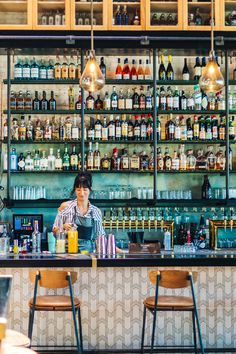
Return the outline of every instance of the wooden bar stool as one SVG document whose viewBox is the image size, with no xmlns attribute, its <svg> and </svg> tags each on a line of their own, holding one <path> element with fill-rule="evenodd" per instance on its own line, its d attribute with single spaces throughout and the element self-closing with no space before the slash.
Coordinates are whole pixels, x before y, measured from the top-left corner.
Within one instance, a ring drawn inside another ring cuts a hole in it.
<svg viewBox="0 0 236 354">
<path fill-rule="evenodd" d="M 79 299 L 73 296 L 73 289 L 72 285 L 76 282 L 77 278 L 77 273 L 75 272 L 60 271 L 48 270 L 42 270 L 38 271 L 32 270 L 30 272 L 30 281 L 35 284 L 34 289 L 34 296 L 29 302 L 29 307 L 30 309 L 29 316 L 28 335 L 31 341 L 32 336 L 35 311 L 72 311 L 77 345 L 77 350 L 79 354 L 83 354 L 82 327 L 81 320 L 80 307 L 81 303 L 80 303 Z M 65 288 L 69 287 L 70 296 L 55 295 L 51 295 L 37 296 L 38 287 L 40 287 L 52 289 Z M 76 316 L 78 313 L 78 322 L 77 324 Z"/>
<path fill-rule="evenodd" d="M 152 284 L 156 285 L 155 296 L 149 297 L 144 300 L 143 323 L 141 345 L 141 353 L 144 353 L 144 340 L 145 336 L 146 314 L 146 310 L 148 310 L 152 313 L 153 317 L 151 345 L 151 349 L 150 353 L 152 354 L 154 349 L 155 330 L 157 319 L 157 311 L 190 311 L 192 314 L 194 344 L 193 348 L 196 354 L 198 353 L 197 347 L 196 324 L 197 324 L 198 335 L 202 354 L 204 350 L 201 333 L 200 323 L 197 309 L 193 283 L 197 278 L 197 272 L 190 272 L 182 270 L 164 270 L 162 271 L 149 271 L 149 278 Z M 177 289 L 191 287 L 191 297 L 174 295 L 170 296 L 164 295 L 159 295 L 159 287 L 174 289 Z M 155 346 L 155 348 L 163 348 L 163 346 Z"/>
</svg>

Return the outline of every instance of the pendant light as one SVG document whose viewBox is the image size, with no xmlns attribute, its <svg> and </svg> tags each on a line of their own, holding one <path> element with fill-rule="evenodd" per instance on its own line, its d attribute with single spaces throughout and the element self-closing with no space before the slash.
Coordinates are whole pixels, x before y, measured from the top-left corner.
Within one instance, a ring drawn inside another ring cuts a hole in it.
<svg viewBox="0 0 236 354">
<path fill-rule="evenodd" d="M 89 52 L 86 65 L 80 79 L 80 86 L 85 90 L 91 92 L 95 92 L 101 89 L 105 84 L 105 80 L 100 68 L 97 62 L 96 61 L 94 47 L 93 26 L 93 0 L 91 0 L 91 8 L 90 6 L 91 12 L 91 49 Z"/>
<path fill-rule="evenodd" d="M 221 91 L 224 86 L 225 85 L 223 76 L 217 63 L 215 58 L 214 45 L 214 11 L 213 0 L 211 0 L 211 50 L 209 56 L 209 60 L 207 64 L 203 69 L 202 74 L 199 81 L 199 84 L 202 90 L 207 93 L 216 93 L 220 91 Z"/>
</svg>

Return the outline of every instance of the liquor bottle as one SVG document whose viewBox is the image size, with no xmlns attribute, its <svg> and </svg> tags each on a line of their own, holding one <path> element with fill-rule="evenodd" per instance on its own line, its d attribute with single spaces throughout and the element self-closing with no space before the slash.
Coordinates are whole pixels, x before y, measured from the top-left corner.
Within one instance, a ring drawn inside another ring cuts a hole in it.
<svg viewBox="0 0 236 354">
<path fill-rule="evenodd" d="M 219 128 L 219 140 L 225 140 L 226 128 L 225 121 L 225 117 L 221 117 Z"/>
<path fill-rule="evenodd" d="M 72 140 L 79 140 L 79 128 L 77 124 L 77 119 L 78 118 L 74 117 L 72 126 L 71 130 L 71 134 Z"/>
<path fill-rule="evenodd" d="M 172 160 L 171 166 L 171 170 L 177 170 L 178 172 L 180 164 L 180 160 L 176 151 L 174 151 L 174 154 Z"/>
<path fill-rule="evenodd" d="M 207 168 L 207 159 L 205 155 L 204 156 L 203 151 L 204 150 L 200 149 L 197 151 L 196 162 L 196 170 L 206 170 Z"/>
<path fill-rule="evenodd" d="M 48 170 L 50 171 L 54 171 L 55 169 L 55 161 L 56 159 L 53 153 L 53 148 L 50 148 L 48 158 Z"/>
<path fill-rule="evenodd" d="M 95 128 L 94 126 L 95 130 L 95 140 L 101 140 L 102 136 L 102 125 L 100 117 L 100 115 L 97 115 L 96 117 Z"/>
<path fill-rule="evenodd" d="M 164 160 L 163 158 L 164 166 L 164 170 L 171 170 L 172 162 L 172 160 L 169 153 L 169 149 L 167 146 L 165 149 Z"/>
<path fill-rule="evenodd" d="M 110 110 L 111 108 L 111 101 L 110 97 L 108 93 L 108 90 L 107 92 L 106 90 L 105 95 L 103 102 L 103 109 L 106 110 Z"/>
<path fill-rule="evenodd" d="M 20 171 L 24 171 L 25 169 L 25 159 L 23 153 L 20 153 L 19 157 L 18 158 L 18 170 Z"/>
<path fill-rule="evenodd" d="M 54 66 L 54 75 L 55 79 L 60 79 L 62 78 L 61 69 L 61 65 L 59 57 L 57 55 L 57 61 Z"/>
<path fill-rule="evenodd" d="M 209 179 L 207 175 L 204 175 L 204 181 L 202 187 L 202 199 L 212 199 L 212 190 L 211 185 Z"/>
<path fill-rule="evenodd" d="M 56 101 L 54 97 L 54 93 L 55 92 L 51 91 L 51 97 L 48 103 L 49 105 L 49 110 L 56 110 Z"/>
<path fill-rule="evenodd" d="M 34 230 L 32 234 L 32 253 L 41 253 L 41 233 L 39 231 L 38 220 L 34 220 Z"/>
<path fill-rule="evenodd" d="M 72 123 L 70 117 L 66 117 L 66 118 L 64 126 L 64 140 L 66 140 L 70 141 L 72 138 Z"/>
<path fill-rule="evenodd" d="M 24 100 L 24 109 L 27 110 L 32 110 L 33 106 L 31 94 L 29 91 L 26 91 L 26 92 Z"/>
<path fill-rule="evenodd" d="M 47 92 L 43 91 L 43 95 L 42 99 L 40 103 L 41 109 L 43 111 L 48 110 L 48 102 L 46 98 L 46 93 Z"/>
<path fill-rule="evenodd" d="M 54 117 L 52 120 L 52 140 L 56 141 L 59 140 L 60 140 L 59 124 L 57 118 Z M 64 136 L 64 133 L 63 134 Z"/>
<path fill-rule="evenodd" d="M 39 150 L 35 150 L 35 154 L 33 160 L 33 164 L 35 172 L 36 171 L 40 171 L 40 159 Z"/>
<path fill-rule="evenodd" d="M 111 109 L 113 110 L 117 110 L 118 108 L 118 96 L 116 92 L 116 88 L 117 87 L 113 86 L 113 90 L 111 96 Z"/>
<path fill-rule="evenodd" d="M 4 122 L 3 127 L 3 139 L 6 140 L 8 136 L 8 127 L 7 118 Z"/>
<path fill-rule="evenodd" d="M 222 150 L 220 149 L 216 154 L 216 169 L 222 171 L 226 170 L 225 169 L 226 162 L 226 158 L 225 155 L 224 155 Z"/>
<path fill-rule="evenodd" d="M 187 96 L 187 110 L 194 110 L 194 100 L 193 95 L 192 93 L 188 93 Z"/>
<path fill-rule="evenodd" d="M 47 79 L 47 68 L 45 64 L 45 61 L 43 60 L 42 59 L 39 67 L 39 78 L 43 80 Z"/>
<path fill-rule="evenodd" d="M 147 126 L 146 130 L 147 134 L 147 140 L 148 140 L 152 141 L 153 139 L 153 122 L 152 117 L 150 112 L 148 115 Z"/>
<path fill-rule="evenodd" d="M 120 161 L 120 169 L 123 170 L 128 170 L 130 169 L 130 165 L 129 167 L 130 163 L 129 164 L 130 160 L 129 162 L 128 150 L 126 149 L 122 149 L 122 155 Z"/>
<path fill-rule="evenodd" d="M 118 80 L 122 79 L 122 68 L 120 64 L 120 58 L 118 58 L 118 62 L 116 68 L 115 74 L 115 78 Z"/>
<path fill-rule="evenodd" d="M 33 58 L 32 63 L 30 69 L 30 75 L 31 79 L 39 79 L 39 65 L 37 63 L 35 58 Z"/>
<path fill-rule="evenodd" d="M 13 118 L 12 122 L 13 122 L 11 129 L 11 140 L 17 140 L 15 141 L 19 140 L 19 127 L 17 118 Z"/>
<path fill-rule="evenodd" d="M 63 164 L 62 159 L 60 153 L 60 149 L 57 150 L 57 155 L 55 159 L 55 170 L 62 170 L 63 168 Z"/>
<path fill-rule="evenodd" d="M 184 118 L 183 115 L 180 119 L 180 140 L 185 141 L 187 140 L 187 126 Z"/>
<path fill-rule="evenodd" d="M 230 116 L 229 119 L 229 138 L 230 140 L 234 140 L 235 138 L 235 128 L 233 123 L 234 121 L 234 116 Z"/>
<path fill-rule="evenodd" d="M 180 121 L 179 116 L 176 116 L 175 120 L 174 124 L 175 122 L 174 133 L 174 140 L 180 140 L 181 138 L 181 134 Z"/>
<path fill-rule="evenodd" d="M 204 116 L 200 116 L 202 117 L 199 117 L 200 122 L 199 123 L 199 140 L 205 140 L 206 138 L 206 132 L 205 121 Z"/>
<path fill-rule="evenodd" d="M 90 91 L 89 94 L 86 99 L 86 107 L 88 110 L 92 110 L 94 109 L 95 101 L 94 97 L 92 95 Z"/>
<path fill-rule="evenodd" d="M 138 12 L 138 8 L 136 8 L 133 19 L 132 18 L 132 23 L 131 24 L 136 26 L 140 25 L 140 17 Z"/>
<path fill-rule="evenodd" d="M 166 79 L 169 80 L 174 80 L 174 71 L 172 65 L 172 56 L 170 55 L 168 55 L 168 64 L 166 72 Z"/>
<path fill-rule="evenodd" d="M 41 121 L 42 120 L 38 119 L 36 121 L 34 132 L 34 140 L 37 141 L 41 141 L 43 140 L 43 136 L 44 130 L 42 124 L 41 126 Z"/>
<path fill-rule="evenodd" d="M 27 58 L 26 57 L 25 62 L 23 65 L 22 74 L 22 78 L 25 79 L 29 79 L 31 78 L 30 73 L 31 69 L 30 71 L 30 66 Z"/>
<path fill-rule="evenodd" d="M 125 25 L 129 25 L 129 16 L 127 10 L 127 5 L 124 5 L 124 9 L 122 15 L 122 24 Z"/>
<path fill-rule="evenodd" d="M 216 116 L 212 116 L 212 139 L 214 140 L 218 140 L 218 132 L 219 134 L 218 127 L 218 118 L 217 120 Z"/>
<path fill-rule="evenodd" d="M 157 169 L 158 171 L 162 171 L 164 168 L 164 162 L 161 150 L 161 148 L 157 148 Z"/>
<path fill-rule="evenodd" d="M 76 152 L 76 147 L 74 144 L 72 147 L 72 151 L 70 157 L 70 169 L 73 171 L 77 171 L 78 169 L 78 156 Z"/>
<path fill-rule="evenodd" d="M 140 89 L 139 102 L 139 109 L 141 110 L 145 110 L 146 106 L 146 97 L 143 91 L 143 89 L 144 91 L 143 86 L 141 86 Z"/>
<path fill-rule="evenodd" d="M 153 148 L 152 146 L 151 151 L 149 158 L 148 165 L 148 169 L 152 171 L 154 170 L 154 155 Z"/>
<path fill-rule="evenodd" d="M 19 127 L 19 140 L 21 141 L 25 141 L 26 139 L 26 131 L 25 118 L 23 114 L 21 117 L 21 123 Z"/>
<path fill-rule="evenodd" d="M 139 64 L 137 72 L 137 76 L 138 80 L 143 80 L 144 78 L 144 72 L 142 63 L 142 59 L 139 59 Z"/>
<path fill-rule="evenodd" d="M 116 147 L 113 149 L 113 153 L 111 159 L 111 170 L 120 170 L 120 159 L 118 155 L 118 150 Z"/>
<path fill-rule="evenodd" d="M 68 78 L 71 79 L 75 79 L 76 77 L 76 66 L 72 55 L 71 54 L 70 61 L 68 68 Z"/>
<path fill-rule="evenodd" d="M 93 156 L 93 169 L 96 170 L 100 170 L 101 161 L 100 150 L 99 152 L 98 142 L 96 142 L 95 149 Z"/>
<path fill-rule="evenodd" d="M 65 148 L 62 161 L 63 170 L 65 171 L 69 171 L 70 169 L 70 157 L 68 153 L 68 149 L 66 145 L 65 144 Z"/>
<path fill-rule="evenodd" d="M 18 95 L 16 97 L 16 109 L 19 110 L 24 110 L 24 96 L 22 91 L 19 91 Z"/>
<path fill-rule="evenodd" d="M 139 119 L 138 115 L 135 115 L 135 122 L 133 132 L 134 140 L 136 141 L 140 140 L 141 130 Z"/>
<path fill-rule="evenodd" d="M 185 151 L 185 147 L 183 144 L 180 146 L 180 150 L 179 157 L 180 161 L 179 170 L 182 171 L 186 170 L 187 166 L 187 159 L 184 149 Z"/>
<path fill-rule="evenodd" d="M 116 117 L 115 126 L 115 139 L 117 140 L 121 140 L 121 126 L 120 117 L 118 116 Z"/>
<path fill-rule="evenodd" d="M 191 170 L 192 171 L 196 169 L 196 158 L 193 153 L 193 151 L 194 150 L 191 149 L 187 150 L 186 164 L 186 168 L 187 170 Z"/>
<path fill-rule="evenodd" d="M 146 109 L 150 109 L 151 111 L 152 107 L 152 96 L 150 88 L 150 85 L 149 87 L 148 85 L 146 94 L 145 99 L 145 103 Z"/>
<path fill-rule="evenodd" d="M 118 100 L 118 109 L 120 110 L 124 110 L 125 108 L 125 100 L 123 92 L 123 91 L 122 87 L 119 91 Z"/>
<path fill-rule="evenodd" d="M 44 151 L 42 151 L 42 156 L 40 160 L 40 170 L 43 171 L 48 170 L 48 160 L 46 156 L 46 152 Z"/>
<path fill-rule="evenodd" d="M 132 62 L 132 66 L 130 74 L 131 79 L 133 80 L 137 80 L 137 73 L 136 66 L 136 62 L 133 58 Z"/>
<path fill-rule="evenodd" d="M 193 139 L 195 140 L 199 140 L 200 131 L 200 127 L 198 118 L 195 114 L 194 118 L 193 131 Z"/>
<path fill-rule="evenodd" d="M 31 156 L 31 152 L 29 150 L 26 155 L 25 164 L 25 171 L 32 171 L 34 170 L 34 166 L 33 159 Z"/>
<path fill-rule="evenodd" d="M 173 98 L 173 109 L 175 110 L 179 110 L 180 107 L 179 106 L 180 102 L 179 91 L 177 87 L 175 87 L 175 90 Z"/>
<path fill-rule="evenodd" d="M 207 110 L 208 106 L 208 98 L 207 94 L 203 91 L 201 93 L 202 98 L 201 96 L 201 109 L 203 110 Z"/>
<path fill-rule="evenodd" d="M 159 68 L 159 80 L 166 80 L 166 72 L 164 64 L 164 55 L 161 55 L 161 62 Z"/>
<path fill-rule="evenodd" d="M 167 106 L 167 99 L 164 87 L 163 85 L 160 89 L 160 110 L 166 110 Z"/>
<path fill-rule="evenodd" d="M 200 58 L 198 57 L 196 57 L 196 62 L 194 68 L 194 80 L 199 81 L 199 80 L 201 76 L 201 69 Z"/>
<path fill-rule="evenodd" d="M 175 123 L 174 123 L 172 114 L 170 114 L 170 118 L 166 123 L 165 127 L 166 133 L 166 140 L 174 140 L 175 136 Z"/>
<path fill-rule="evenodd" d="M 146 151 L 144 151 L 140 154 L 139 158 L 140 156 L 140 170 L 143 171 L 147 171 L 149 168 L 149 158 L 147 154 L 146 155 Z"/>
<path fill-rule="evenodd" d="M 110 121 L 108 125 L 108 140 L 115 140 L 115 124 L 113 119 L 113 115 L 110 115 Z"/>
<path fill-rule="evenodd" d="M 33 110 L 37 110 L 37 111 L 41 109 L 41 103 L 38 97 L 38 91 L 35 91 L 35 97 L 32 103 L 33 109 Z"/>
<path fill-rule="evenodd" d="M 186 120 L 187 128 L 187 140 L 191 140 L 189 141 L 193 140 L 193 130 L 191 122 L 191 118 L 189 118 Z"/>
<path fill-rule="evenodd" d="M 74 110 L 75 106 L 75 102 L 74 87 L 72 86 L 71 85 L 68 89 L 68 104 L 69 110 Z"/>
<path fill-rule="evenodd" d="M 150 68 L 149 61 L 150 60 L 146 59 L 146 64 L 144 72 L 144 79 L 147 80 L 151 80 L 151 72 Z"/>
<path fill-rule="evenodd" d="M 200 25 L 200 27 L 203 23 L 203 20 L 201 15 L 200 14 L 200 9 L 198 8 L 196 8 L 196 10 L 194 18 L 195 25 Z"/>
<path fill-rule="evenodd" d="M 69 77 L 69 68 L 68 64 L 67 59 L 68 58 L 64 57 L 64 60 L 61 66 L 61 78 L 64 79 L 68 79 Z"/>
<path fill-rule="evenodd" d="M 16 110 L 17 107 L 16 102 L 16 95 L 14 91 L 11 91 L 10 94 L 10 106 L 11 110 Z"/>
<path fill-rule="evenodd" d="M 125 81 L 126 80 L 128 79 L 128 81 L 131 77 L 130 69 L 128 61 L 128 59 L 127 57 L 124 61 L 124 64 L 122 72 L 122 77 Z"/>
<path fill-rule="evenodd" d="M 131 115 L 129 116 L 128 125 L 128 140 L 133 140 L 134 138 L 134 126 L 133 124 Z"/>
<path fill-rule="evenodd" d="M 182 79 L 188 81 L 189 81 L 190 77 L 190 74 L 187 63 L 187 58 L 184 58 L 184 64 L 182 72 Z"/>
<path fill-rule="evenodd" d="M 140 168 L 140 158 L 138 154 L 137 154 L 135 150 L 134 149 L 133 155 L 130 156 L 130 170 L 133 170 L 138 171 Z"/>
<path fill-rule="evenodd" d="M 182 92 L 180 96 L 180 109 L 183 110 L 187 110 L 187 98 L 184 91 L 182 89 Z"/>
<path fill-rule="evenodd" d="M 156 119 L 156 127 L 157 141 L 161 140 L 161 123 L 159 119 L 159 116 L 157 116 Z"/>
<path fill-rule="evenodd" d="M 147 140 L 147 126 L 145 118 L 145 116 L 143 113 L 141 116 L 140 131 L 140 139 L 144 141 Z"/>
<path fill-rule="evenodd" d="M 17 61 L 15 65 L 14 66 L 14 79 L 22 79 L 23 77 L 23 69 L 22 62 L 20 58 L 17 58 Z"/>
<path fill-rule="evenodd" d="M 75 109 L 77 110 L 81 110 L 82 104 L 82 97 L 81 92 L 79 89 L 78 99 L 75 104 Z"/>
<path fill-rule="evenodd" d="M 61 119 L 59 127 L 59 140 L 61 140 L 61 141 L 65 140 L 65 131 L 64 120 L 65 122 L 64 118 L 61 118 Z"/>
<path fill-rule="evenodd" d="M 205 124 L 206 136 L 206 140 L 211 140 L 213 139 L 212 130 L 212 123 L 211 116 L 207 116 L 205 120 Z"/>
<path fill-rule="evenodd" d="M 124 140 L 128 140 L 128 124 L 126 120 L 126 115 L 122 115 L 121 131 L 121 139 Z"/>
<path fill-rule="evenodd" d="M 50 59 L 49 58 L 49 63 L 47 67 L 46 68 L 46 78 L 50 80 L 54 79 L 54 65 L 52 60 Z"/>
<path fill-rule="evenodd" d="M 213 146 L 211 145 L 210 144 L 207 148 L 207 152 L 206 156 L 207 160 L 207 169 L 210 170 L 216 170 L 216 160 L 217 160 L 215 155 L 213 151 Z"/>
<path fill-rule="evenodd" d="M 46 123 L 44 130 L 44 139 L 47 140 L 52 140 L 52 126 L 49 119 L 48 120 L 47 118 Z"/>
<path fill-rule="evenodd" d="M 88 140 L 93 141 L 95 138 L 95 126 L 93 118 L 90 118 L 90 125 L 88 129 Z"/>
<path fill-rule="evenodd" d="M 199 84 L 195 85 L 194 86 L 194 104 L 195 110 L 201 110 L 202 106 L 202 96 Z"/>
<path fill-rule="evenodd" d="M 132 97 L 132 108 L 135 110 L 139 109 L 139 96 L 136 90 L 136 88 L 133 88 L 134 93 Z"/>
<path fill-rule="evenodd" d="M 105 80 L 106 76 L 106 66 L 104 62 L 104 57 L 101 57 L 100 62 L 100 66 L 99 64 L 102 73 L 104 77 Z"/>
<path fill-rule="evenodd" d="M 159 109 L 160 105 L 160 98 L 159 89 L 157 86 L 156 91 L 156 108 Z"/>
<path fill-rule="evenodd" d="M 101 170 L 105 170 L 106 171 L 110 170 L 110 160 L 107 154 L 104 154 L 104 156 L 101 160 Z"/>
<path fill-rule="evenodd" d="M 108 127 L 106 121 L 106 117 L 104 117 L 102 128 L 101 136 L 101 140 L 106 141 L 108 140 Z"/>
<path fill-rule="evenodd" d="M 115 24 L 118 25 L 122 25 L 122 15 L 120 7 L 120 5 L 118 5 L 117 8 L 115 16 Z"/>
<path fill-rule="evenodd" d="M 103 108 L 103 101 L 101 99 L 99 93 L 97 96 L 97 100 L 96 98 L 94 106 L 96 110 L 102 110 Z"/>
</svg>

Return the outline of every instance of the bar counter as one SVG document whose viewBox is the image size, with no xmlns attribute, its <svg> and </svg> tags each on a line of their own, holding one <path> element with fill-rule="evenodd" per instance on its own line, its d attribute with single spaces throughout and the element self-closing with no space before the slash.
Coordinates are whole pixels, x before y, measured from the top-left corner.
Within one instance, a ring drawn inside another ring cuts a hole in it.
<svg viewBox="0 0 236 354">
<path fill-rule="evenodd" d="M 33 285 L 29 280 L 29 268 L 48 268 L 73 270 L 78 272 L 78 279 L 74 287 L 75 296 L 79 297 L 82 303 L 81 310 L 83 329 L 84 346 L 86 350 L 101 350 L 108 353 L 112 350 L 118 350 L 125 353 L 129 350 L 140 348 L 143 302 L 145 297 L 154 295 L 154 289 L 148 278 L 148 270 L 153 269 L 162 269 L 168 267 L 198 271 L 199 276 L 195 288 L 202 328 L 204 346 L 216 352 L 223 348 L 223 352 L 235 351 L 236 345 L 236 252 L 230 251 L 202 251 L 195 254 L 184 254 L 162 253 L 158 255 L 139 255 L 119 254 L 116 259 L 102 259 L 87 255 L 51 255 L 47 254 L 37 255 L 30 254 L 4 257 L 0 257 L 0 274 L 13 274 L 13 286 L 11 296 L 9 327 L 27 334 L 28 320 L 28 301 L 33 295 Z M 33 338 L 33 347 L 39 345 L 51 346 L 58 345 L 75 345 L 72 317 L 70 313 L 53 313 L 37 312 L 35 319 Z M 172 343 L 180 344 L 192 343 L 192 328 L 191 319 L 188 313 L 171 313 L 159 314 L 157 332 L 160 344 L 164 345 Z M 148 314 L 148 324 L 147 337 L 150 338 L 152 316 Z M 48 293 L 46 289 L 40 289 L 40 294 Z M 185 290 L 180 293 L 187 295 L 189 291 Z M 59 289 L 60 294 L 65 293 Z"/>
</svg>

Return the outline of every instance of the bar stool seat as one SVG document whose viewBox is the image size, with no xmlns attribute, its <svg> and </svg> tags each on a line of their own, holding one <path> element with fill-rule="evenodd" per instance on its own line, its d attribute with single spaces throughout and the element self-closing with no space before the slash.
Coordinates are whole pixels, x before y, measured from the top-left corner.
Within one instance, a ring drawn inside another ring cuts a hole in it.
<svg viewBox="0 0 236 354">
<path fill-rule="evenodd" d="M 41 311 L 39 310 L 46 311 L 72 311 L 71 298 L 70 296 L 50 295 L 46 295 L 48 296 L 37 296 L 36 300 L 35 309 L 36 310 Z M 74 304 L 75 308 L 79 308 L 81 304 L 78 298 L 74 297 Z M 29 302 L 29 307 L 32 308 L 34 299 L 32 297 Z"/>
<path fill-rule="evenodd" d="M 2 341 L 4 345 L 7 345 L 17 347 L 29 347 L 30 345 L 30 340 L 28 337 L 21 333 L 17 331 L 9 329 L 7 329 L 6 332 L 5 337 Z"/>
<path fill-rule="evenodd" d="M 181 311 L 192 310 L 194 307 L 193 299 L 191 297 L 181 296 L 170 296 L 166 295 L 164 296 L 160 296 L 158 297 L 158 301 L 157 308 L 165 310 L 169 309 L 173 311 L 177 310 Z M 151 296 L 153 297 L 149 297 L 144 300 L 144 304 L 147 308 L 154 309 L 155 305 L 155 296 Z"/>
</svg>

